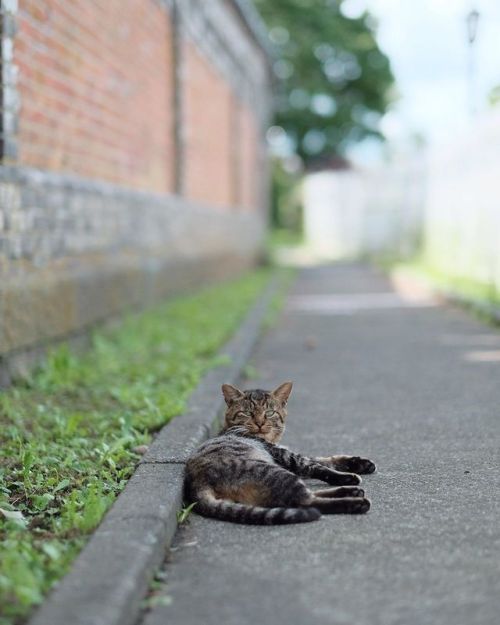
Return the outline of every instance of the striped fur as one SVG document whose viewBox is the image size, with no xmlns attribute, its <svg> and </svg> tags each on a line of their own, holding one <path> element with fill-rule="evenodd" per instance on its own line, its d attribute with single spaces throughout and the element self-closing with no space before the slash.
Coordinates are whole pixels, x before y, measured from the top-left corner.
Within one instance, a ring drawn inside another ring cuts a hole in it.
<svg viewBox="0 0 500 625">
<path fill-rule="evenodd" d="M 291 388 L 291 383 L 285 383 L 272 392 L 257 389 L 243 392 L 229 385 L 223 385 L 223 391 L 227 406 L 225 424 L 221 434 L 200 446 L 187 461 L 185 488 L 186 500 L 196 502 L 195 511 L 205 516 L 232 522 L 265 525 L 296 523 L 318 520 L 322 513 L 365 513 L 371 506 L 359 484 L 361 480 L 356 474 L 337 471 L 335 458 L 339 458 L 343 468 L 350 457 L 344 456 L 333 456 L 326 458 L 307 458 L 276 445 L 283 433 L 286 414 L 286 404 Z M 314 492 L 308 489 L 301 478 L 315 478 L 341 487 Z M 375 465 L 366 459 L 364 468 Z"/>
<path fill-rule="evenodd" d="M 311 507 L 304 508 L 266 507 L 243 504 L 227 500 L 222 500 L 216 499 L 210 491 L 201 494 L 196 507 L 196 511 L 201 515 L 221 520 L 230 521 L 238 523 L 260 525 L 268 525 L 289 524 L 314 521 L 320 518 L 321 514 L 318 509 Z"/>
</svg>

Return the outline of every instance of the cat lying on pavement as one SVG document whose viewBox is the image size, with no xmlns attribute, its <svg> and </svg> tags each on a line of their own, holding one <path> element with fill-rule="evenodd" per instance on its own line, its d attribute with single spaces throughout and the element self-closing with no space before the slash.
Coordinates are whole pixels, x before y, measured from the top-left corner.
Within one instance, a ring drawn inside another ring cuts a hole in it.
<svg viewBox="0 0 500 625">
<path fill-rule="evenodd" d="M 204 443 L 189 457 L 186 467 L 185 492 L 190 503 L 196 502 L 195 511 L 205 516 L 238 523 L 273 525 L 305 522 L 317 520 L 323 514 L 347 513 L 354 514 L 366 513 L 370 508 L 370 501 L 366 499 L 357 474 L 367 474 L 375 471 L 375 464 L 367 459 L 349 456 L 336 456 L 309 458 L 293 452 L 277 444 L 284 433 L 287 401 L 292 388 L 292 382 L 286 382 L 271 392 L 258 389 L 243 391 L 224 383 L 222 390 L 227 406 L 224 425 L 220 434 Z M 311 491 L 300 478 L 318 479 L 337 487 Z"/>
</svg>

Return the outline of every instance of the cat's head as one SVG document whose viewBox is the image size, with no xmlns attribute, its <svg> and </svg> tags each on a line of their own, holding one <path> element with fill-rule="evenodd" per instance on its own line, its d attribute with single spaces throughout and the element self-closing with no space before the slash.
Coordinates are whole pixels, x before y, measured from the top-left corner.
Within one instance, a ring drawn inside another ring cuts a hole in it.
<svg viewBox="0 0 500 625">
<path fill-rule="evenodd" d="M 241 434 L 249 434 L 263 439 L 271 443 L 277 443 L 283 435 L 285 427 L 286 409 L 286 404 L 292 388 L 292 382 L 286 382 L 277 387 L 274 391 L 268 391 L 257 389 L 242 391 L 231 385 L 223 384 L 222 390 L 227 406 L 225 416 L 224 431 L 237 426 Z"/>
</svg>

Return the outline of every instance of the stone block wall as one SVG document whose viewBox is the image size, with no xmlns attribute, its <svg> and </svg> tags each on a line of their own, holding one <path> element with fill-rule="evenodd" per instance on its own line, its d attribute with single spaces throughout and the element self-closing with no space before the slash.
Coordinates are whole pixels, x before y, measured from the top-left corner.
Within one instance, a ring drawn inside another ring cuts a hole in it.
<svg viewBox="0 0 500 625">
<path fill-rule="evenodd" d="M 48 0 L 1 0 L 0 197 L 0 380 L 8 378 L 20 355 L 56 339 L 79 333 L 90 325 L 132 308 L 144 306 L 179 289 L 234 274 L 254 264 L 259 256 L 266 223 L 267 163 L 263 138 L 269 115 L 270 92 L 269 61 L 264 28 L 251 4 L 245 0 Z"/>
</svg>

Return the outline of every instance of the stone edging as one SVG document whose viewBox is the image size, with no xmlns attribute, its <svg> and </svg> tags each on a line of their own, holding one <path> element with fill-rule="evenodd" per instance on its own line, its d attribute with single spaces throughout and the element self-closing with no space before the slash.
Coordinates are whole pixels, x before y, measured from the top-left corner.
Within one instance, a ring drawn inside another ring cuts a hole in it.
<svg viewBox="0 0 500 625">
<path fill-rule="evenodd" d="M 219 353 L 228 363 L 208 371 L 190 397 L 185 413 L 165 426 L 157 436 L 125 488 L 75 561 L 70 571 L 29 621 L 30 625 L 132 625 L 137 619 L 143 599 L 156 569 L 162 562 L 177 528 L 177 512 L 182 506 L 184 461 L 188 454 L 218 428 L 223 402 L 220 386 L 222 382 L 236 383 L 260 334 L 262 324 L 277 286 L 277 278 L 274 278 L 247 316 L 234 336 Z"/>
</svg>

